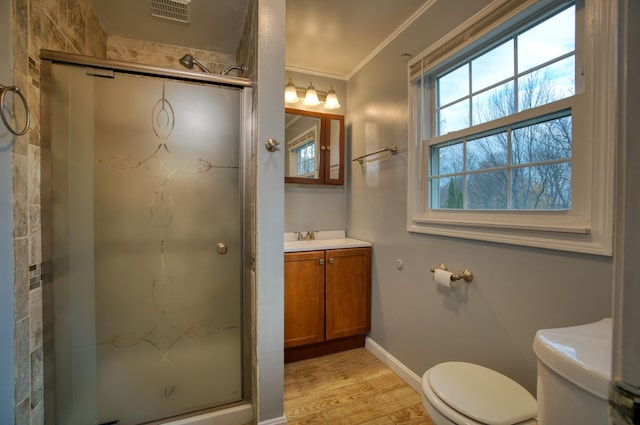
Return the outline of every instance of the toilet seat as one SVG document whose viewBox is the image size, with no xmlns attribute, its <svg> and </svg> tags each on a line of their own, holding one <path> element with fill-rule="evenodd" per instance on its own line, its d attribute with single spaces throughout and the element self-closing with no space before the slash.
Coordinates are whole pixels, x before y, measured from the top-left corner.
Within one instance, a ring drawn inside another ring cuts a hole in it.
<svg viewBox="0 0 640 425">
<path fill-rule="evenodd" d="M 527 422 L 536 423 L 537 404 L 535 398 L 521 386 L 509 378 L 495 371 L 478 365 L 461 362 L 446 362 L 435 366 L 426 372 L 422 381 L 422 388 L 425 396 L 431 404 L 452 422 L 467 425 L 485 424 L 492 425 L 511 425 Z"/>
</svg>

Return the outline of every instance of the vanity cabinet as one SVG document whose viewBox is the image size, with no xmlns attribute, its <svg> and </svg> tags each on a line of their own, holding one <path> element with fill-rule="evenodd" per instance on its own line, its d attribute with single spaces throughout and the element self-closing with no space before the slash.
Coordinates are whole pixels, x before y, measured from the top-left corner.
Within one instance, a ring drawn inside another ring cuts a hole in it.
<svg viewBox="0 0 640 425">
<path fill-rule="evenodd" d="M 370 329 L 371 289 L 371 247 L 365 247 L 285 253 L 284 294 L 284 337 L 285 361 L 293 361 L 353 348 L 363 346 L 365 335 Z"/>
</svg>

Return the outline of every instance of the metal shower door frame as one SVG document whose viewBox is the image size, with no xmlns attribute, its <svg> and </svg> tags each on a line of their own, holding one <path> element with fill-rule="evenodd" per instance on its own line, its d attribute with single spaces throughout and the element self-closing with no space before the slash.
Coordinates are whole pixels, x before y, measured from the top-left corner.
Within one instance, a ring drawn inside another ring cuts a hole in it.
<svg viewBox="0 0 640 425">
<path fill-rule="evenodd" d="M 255 374 L 252 369 L 255 347 L 252 328 L 254 320 L 252 314 L 255 296 L 252 281 L 255 271 L 255 240 L 253 236 L 255 227 L 254 207 L 255 203 L 255 150 L 252 142 L 253 116 L 252 112 L 253 92 L 253 82 L 245 78 L 200 73 L 73 54 L 47 50 L 41 50 L 41 61 L 41 217 L 42 251 L 43 342 L 44 346 L 44 385 L 45 423 L 55 424 L 55 368 L 53 324 L 54 314 L 52 267 L 53 251 L 52 224 L 51 139 L 51 115 L 52 85 L 51 70 L 54 63 L 88 67 L 100 70 L 117 72 L 237 88 L 241 89 L 240 134 L 240 173 L 242 222 L 242 349 L 242 401 L 202 411 L 197 413 L 226 409 L 237 405 L 252 404 Z"/>
</svg>

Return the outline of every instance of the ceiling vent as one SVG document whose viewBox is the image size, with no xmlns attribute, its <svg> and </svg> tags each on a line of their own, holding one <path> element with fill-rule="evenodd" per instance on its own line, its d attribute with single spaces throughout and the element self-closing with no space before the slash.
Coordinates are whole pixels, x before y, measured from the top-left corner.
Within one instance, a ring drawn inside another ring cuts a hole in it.
<svg viewBox="0 0 640 425">
<path fill-rule="evenodd" d="M 191 16 L 191 8 L 190 4 L 191 0 L 149 0 L 152 16 L 168 19 L 184 23 L 189 23 Z"/>
</svg>

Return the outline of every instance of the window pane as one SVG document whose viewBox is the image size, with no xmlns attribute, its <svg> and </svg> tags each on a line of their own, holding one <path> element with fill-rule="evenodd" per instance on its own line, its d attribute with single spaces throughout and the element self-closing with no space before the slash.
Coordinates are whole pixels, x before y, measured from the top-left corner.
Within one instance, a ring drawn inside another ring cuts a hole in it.
<svg viewBox="0 0 640 425">
<path fill-rule="evenodd" d="M 454 144 L 435 146 L 431 147 L 431 176 L 459 173 L 463 171 L 463 146 L 462 142 Z"/>
<path fill-rule="evenodd" d="M 514 76 L 513 40 L 509 40 L 472 61 L 472 91 L 476 92 L 504 80 Z"/>
<path fill-rule="evenodd" d="M 482 93 L 472 98 L 473 112 L 473 125 L 477 125 L 513 114 L 515 109 L 513 81 L 512 81 Z"/>
<path fill-rule="evenodd" d="M 469 95 L 469 65 L 467 63 L 437 79 L 438 85 L 438 106 L 445 105 Z"/>
<path fill-rule="evenodd" d="M 572 96 L 575 92 L 575 57 L 571 56 L 560 61 L 521 77 L 518 82 L 518 106 L 520 111 L 539 106 L 558 100 Z"/>
<path fill-rule="evenodd" d="M 431 207 L 433 208 L 450 209 L 463 209 L 463 197 L 462 176 L 453 176 L 439 179 L 433 179 L 432 184 L 432 193 L 438 195 L 433 199 Z"/>
<path fill-rule="evenodd" d="M 518 47 L 518 72 L 520 73 L 558 57 L 571 51 L 575 50 L 575 5 L 569 8 L 532 28 L 517 37 Z"/>
<path fill-rule="evenodd" d="M 308 177 L 312 178 L 315 177 L 315 144 L 312 140 L 308 144 L 304 145 L 297 149 L 297 159 L 298 165 L 297 170 L 298 172 L 297 177 Z"/>
<path fill-rule="evenodd" d="M 467 176 L 467 209 L 507 209 L 507 170 L 497 171 L 480 173 Z"/>
<path fill-rule="evenodd" d="M 467 162 L 467 170 L 473 171 L 474 170 L 507 166 L 508 150 L 507 132 L 503 132 L 498 134 L 469 141 L 467 144 L 466 158 Z"/>
<path fill-rule="evenodd" d="M 571 165 L 568 161 L 564 163 L 552 164 L 511 170 L 513 174 L 512 193 L 512 209 L 544 209 L 548 210 L 567 209 L 571 209 Z"/>
<path fill-rule="evenodd" d="M 438 111 L 438 135 L 442 135 L 454 131 L 466 128 L 470 126 L 469 119 L 469 99 L 464 100 Z"/>
<path fill-rule="evenodd" d="M 572 123 L 571 116 L 567 116 L 512 130 L 512 164 L 526 164 L 560 159 L 571 158 L 572 136 Z"/>
</svg>

